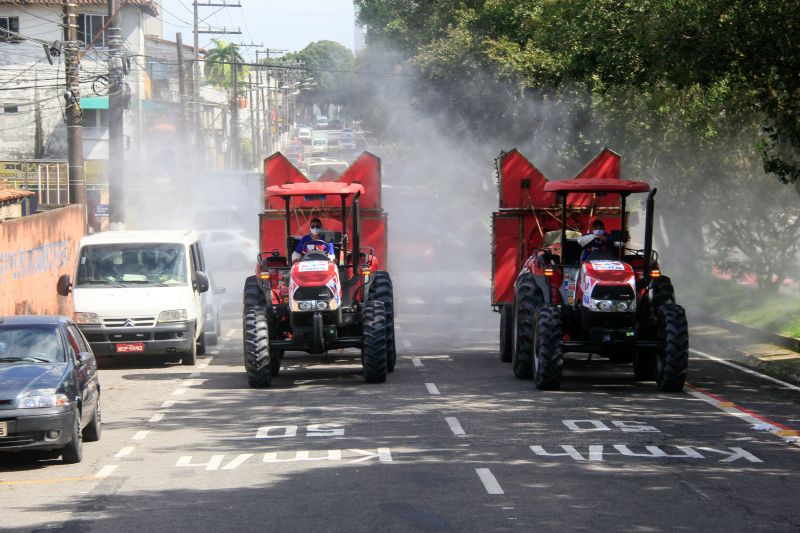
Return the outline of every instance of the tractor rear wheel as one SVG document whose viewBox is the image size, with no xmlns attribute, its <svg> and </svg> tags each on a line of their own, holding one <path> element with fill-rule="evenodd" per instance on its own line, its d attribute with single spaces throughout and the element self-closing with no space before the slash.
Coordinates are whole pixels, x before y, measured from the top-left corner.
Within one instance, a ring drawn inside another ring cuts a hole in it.
<svg viewBox="0 0 800 533">
<path fill-rule="evenodd" d="M 659 390 L 667 392 L 678 392 L 682 390 L 687 376 L 688 366 L 688 354 L 689 346 L 688 325 L 684 310 L 681 306 L 674 304 L 665 304 L 657 310 L 659 339 L 662 345 L 662 349 L 656 359 L 656 382 Z"/>
<path fill-rule="evenodd" d="M 387 370 L 386 317 L 385 306 L 382 301 L 372 300 L 365 303 L 362 312 L 362 326 L 363 330 L 362 353 L 363 374 L 366 381 L 375 383 L 384 382 L 386 378 Z"/>
<path fill-rule="evenodd" d="M 384 303 L 386 318 L 386 337 L 387 369 L 388 372 L 393 372 L 396 364 L 396 350 L 394 328 L 393 285 L 389 273 L 384 271 L 377 271 L 374 276 L 370 291 L 370 300 L 376 300 Z"/>
<path fill-rule="evenodd" d="M 537 388 L 542 390 L 549 389 L 558 389 L 561 383 L 563 370 L 562 318 L 559 308 L 552 305 L 540 305 L 535 314 L 534 353 L 534 381 Z"/>
<path fill-rule="evenodd" d="M 531 379 L 533 375 L 533 347 L 534 335 L 533 320 L 535 311 L 543 302 L 543 298 L 539 289 L 536 285 L 532 275 L 527 271 L 521 277 L 516 286 L 516 293 L 514 309 L 514 348 L 512 354 L 512 371 L 517 379 Z"/>
<path fill-rule="evenodd" d="M 273 372 L 271 368 L 271 359 L 269 345 L 269 328 L 266 310 L 266 299 L 258 284 L 255 276 L 251 276 L 246 279 L 244 290 L 243 344 L 244 364 L 250 386 L 256 388 L 266 387 L 270 385 Z"/>
<path fill-rule="evenodd" d="M 511 362 L 513 350 L 513 332 L 514 330 L 513 325 L 514 311 L 512 305 L 504 305 L 500 307 L 500 360 L 503 362 Z"/>
</svg>

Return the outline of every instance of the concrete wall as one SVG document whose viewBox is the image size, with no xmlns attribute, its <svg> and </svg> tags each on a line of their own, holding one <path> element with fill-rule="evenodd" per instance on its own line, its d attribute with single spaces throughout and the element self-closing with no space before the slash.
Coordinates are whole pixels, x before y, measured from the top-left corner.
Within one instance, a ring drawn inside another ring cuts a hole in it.
<svg viewBox="0 0 800 533">
<path fill-rule="evenodd" d="M 66 272 L 74 276 L 77 249 L 80 238 L 84 235 L 85 219 L 85 208 L 81 204 L 67 207 L 25 217 L 0 224 L 0 308 L 0 315 L 31 314 L 56 314 L 71 315 L 71 299 L 57 295 L 56 286 L 58 277 Z"/>
</svg>

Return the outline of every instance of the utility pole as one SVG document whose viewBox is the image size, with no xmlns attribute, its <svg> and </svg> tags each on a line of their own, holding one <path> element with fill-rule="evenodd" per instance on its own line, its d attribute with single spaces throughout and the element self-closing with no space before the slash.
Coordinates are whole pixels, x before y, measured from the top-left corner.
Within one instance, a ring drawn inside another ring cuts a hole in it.
<svg viewBox="0 0 800 533">
<path fill-rule="evenodd" d="M 82 137 L 82 114 L 80 106 L 79 69 L 78 57 L 79 49 L 77 41 L 77 21 L 74 4 L 69 0 L 63 0 L 65 73 L 66 83 L 65 97 L 66 103 L 66 121 L 68 153 L 70 203 L 77 204 L 83 204 L 85 209 L 86 199 L 85 176 Z"/>
<path fill-rule="evenodd" d="M 119 0 L 108 0 L 108 13 L 109 21 L 106 33 L 106 42 L 109 52 L 109 146 L 108 161 L 110 229 L 124 229 L 125 216 L 124 141 L 124 129 L 123 124 L 127 95 L 124 78 L 123 55 L 120 22 L 120 7 Z"/>
<path fill-rule="evenodd" d="M 260 67 L 257 67 L 256 74 L 255 103 L 256 123 L 254 140 L 255 142 L 254 153 L 256 154 L 254 158 L 256 163 L 255 165 L 257 170 L 259 169 L 262 155 L 262 139 L 261 116 L 261 110 L 260 103 L 261 97 L 260 78 L 261 80 L 260 71 Z"/>
<path fill-rule="evenodd" d="M 256 126 L 254 115 L 254 103 L 253 94 L 252 73 L 248 73 L 248 105 L 250 118 L 251 142 L 251 163 L 253 167 L 257 167 L 257 146 L 256 139 L 257 135 Z"/>
<path fill-rule="evenodd" d="M 232 79 L 231 123 L 230 129 L 231 133 L 230 149 L 231 157 L 231 170 L 237 170 L 240 168 L 239 143 L 239 113 L 238 90 L 238 70 L 236 52 L 236 46 L 230 43 L 231 53 Z"/>
<path fill-rule="evenodd" d="M 179 133 L 182 146 L 188 137 L 187 120 L 187 97 L 185 68 L 183 44 L 182 37 L 182 33 L 178 32 L 176 36 L 178 71 L 178 75 L 180 102 L 181 111 L 179 125 Z"/>
</svg>

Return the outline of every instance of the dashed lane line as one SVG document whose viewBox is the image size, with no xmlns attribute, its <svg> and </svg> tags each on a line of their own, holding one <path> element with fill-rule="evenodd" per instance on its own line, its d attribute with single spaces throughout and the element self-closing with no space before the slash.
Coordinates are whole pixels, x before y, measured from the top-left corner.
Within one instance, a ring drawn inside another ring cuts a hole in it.
<svg viewBox="0 0 800 533">
<path fill-rule="evenodd" d="M 160 421 L 165 417 L 164 413 L 156 413 L 149 419 L 149 423 L 156 423 Z"/>
<path fill-rule="evenodd" d="M 414 367 L 422 367 L 424 366 L 420 358 L 418 357 L 411 357 L 412 362 Z"/>
<path fill-rule="evenodd" d="M 180 387 L 172 392 L 171 394 L 176 396 L 185 394 L 185 393 L 187 389 L 184 387 Z"/>
<path fill-rule="evenodd" d="M 465 432 L 463 428 L 459 422 L 456 417 L 446 417 L 445 419 L 452 432 L 456 436 L 466 436 Z"/>
<path fill-rule="evenodd" d="M 116 458 L 123 458 L 128 456 L 135 450 L 135 446 L 130 446 L 122 448 L 115 455 Z"/>
<path fill-rule="evenodd" d="M 103 479 L 109 476 L 117 469 L 118 465 L 106 465 L 99 471 L 94 475 L 95 479 Z"/>
<path fill-rule="evenodd" d="M 493 495 L 501 495 L 505 493 L 500 486 L 495 477 L 488 468 L 476 468 L 476 473 L 483 484 L 488 494 Z"/>
<path fill-rule="evenodd" d="M 171 400 L 167 400 L 166 402 L 165 400 L 159 408 L 166 409 L 173 407 L 175 403 L 175 401 Z"/>
<path fill-rule="evenodd" d="M 149 433 L 149 431 L 138 431 L 132 438 L 132 440 L 135 440 L 140 441 L 145 439 Z"/>
<path fill-rule="evenodd" d="M 425 383 L 425 386 L 429 394 L 434 395 L 440 395 L 440 393 L 438 389 L 434 383 Z"/>
<path fill-rule="evenodd" d="M 401 342 L 404 348 L 409 349 L 413 348 L 412 347 L 412 345 L 410 341 L 406 339 L 403 339 Z"/>
<path fill-rule="evenodd" d="M 689 351 L 702 357 L 739 370 L 746 373 L 780 385 L 786 388 L 800 392 L 800 387 L 783 381 L 779 379 L 766 375 L 723 359 L 710 354 L 705 353 L 695 349 L 690 349 Z"/>
<path fill-rule="evenodd" d="M 213 359 L 213 357 L 208 357 L 208 358 L 198 365 L 197 368 L 202 369 L 206 368 Z"/>
</svg>

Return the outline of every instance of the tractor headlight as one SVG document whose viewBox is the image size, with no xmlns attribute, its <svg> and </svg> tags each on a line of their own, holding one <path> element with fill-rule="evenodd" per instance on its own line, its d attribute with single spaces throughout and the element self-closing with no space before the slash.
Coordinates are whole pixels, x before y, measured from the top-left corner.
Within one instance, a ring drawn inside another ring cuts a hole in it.
<svg viewBox="0 0 800 533">
<path fill-rule="evenodd" d="M 327 301 L 317 301 L 316 304 L 316 309 L 319 310 L 324 310 L 328 309 L 329 305 Z"/>
<path fill-rule="evenodd" d="M 603 299 L 599 300 L 591 299 L 589 307 L 591 311 L 602 312 L 633 312 L 636 308 L 635 300 L 607 300 Z"/>
<path fill-rule="evenodd" d="M 619 312 L 625 312 L 629 310 L 630 306 L 628 302 L 622 301 L 621 302 L 617 302 L 615 306 L 615 310 Z"/>
<path fill-rule="evenodd" d="M 309 311 L 313 309 L 314 307 L 314 302 L 312 301 L 301 301 L 298 303 L 298 307 L 300 311 Z"/>
</svg>

